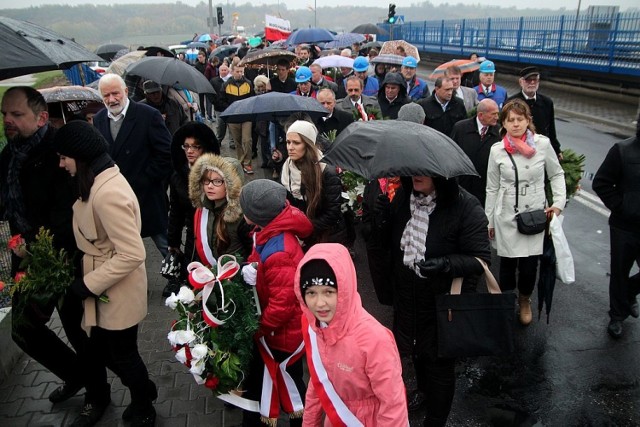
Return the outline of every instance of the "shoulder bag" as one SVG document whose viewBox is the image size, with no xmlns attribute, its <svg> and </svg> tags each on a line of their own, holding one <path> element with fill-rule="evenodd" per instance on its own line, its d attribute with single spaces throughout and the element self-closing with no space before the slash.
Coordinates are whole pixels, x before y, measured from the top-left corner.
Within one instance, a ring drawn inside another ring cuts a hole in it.
<svg viewBox="0 0 640 427">
<path fill-rule="evenodd" d="M 451 287 L 450 294 L 436 295 L 436 307 L 438 346 L 438 356 L 443 358 L 470 357 L 489 355 L 503 355 L 511 353 L 514 349 L 513 339 L 515 319 L 515 293 L 501 293 L 498 283 L 484 261 L 476 257 L 483 267 L 488 293 L 471 293 L 461 294 L 462 277 L 454 278 Z"/>
<path fill-rule="evenodd" d="M 519 212 L 518 206 L 519 188 L 518 170 L 515 162 L 511 154 L 507 152 L 508 155 L 514 167 L 515 175 L 515 181 L 516 189 L 514 211 L 518 230 L 521 234 L 528 235 L 533 235 L 541 233 L 545 230 L 547 222 L 547 217 L 544 209 L 540 209 L 524 212 Z"/>
</svg>

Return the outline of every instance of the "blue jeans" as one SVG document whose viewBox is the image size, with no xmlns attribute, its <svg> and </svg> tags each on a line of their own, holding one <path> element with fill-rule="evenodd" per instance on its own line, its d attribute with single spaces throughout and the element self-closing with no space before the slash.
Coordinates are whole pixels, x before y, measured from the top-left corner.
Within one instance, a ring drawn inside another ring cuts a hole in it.
<svg viewBox="0 0 640 427">
<path fill-rule="evenodd" d="M 160 252 L 164 260 L 168 253 L 168 236 L 166 230 L 165 232 L 156 234 L 156 235 L 149 236 L 152 240 Z"/>
</svg>

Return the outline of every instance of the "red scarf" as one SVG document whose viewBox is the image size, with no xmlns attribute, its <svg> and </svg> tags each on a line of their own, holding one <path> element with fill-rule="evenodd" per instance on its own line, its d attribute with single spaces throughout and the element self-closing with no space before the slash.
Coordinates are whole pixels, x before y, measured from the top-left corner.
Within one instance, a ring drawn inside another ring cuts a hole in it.
<svg viewBox="0 0 640 427">
<path fill-rule="evenodd" d="M 531 158 L 536 153 L 536 149 L 532 146 L 527 143 L 529 142 L 533 143 L 533 132 L 528 130 L 519 138 L 511 139 L 507 133 L 503 138 L 503 142 L 505 150 L 510 154 L 520 153 L 527 158 Z"/>
</svg>

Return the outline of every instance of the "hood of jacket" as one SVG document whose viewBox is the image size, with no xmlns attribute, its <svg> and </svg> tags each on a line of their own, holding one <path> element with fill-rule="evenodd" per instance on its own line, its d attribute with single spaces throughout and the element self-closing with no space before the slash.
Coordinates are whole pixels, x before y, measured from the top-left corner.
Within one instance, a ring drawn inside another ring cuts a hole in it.
<svg viewBox="0 0 640 427">
<path fill-rule="evenodd" d="M 172 138 L 171 149 L 171 154 L 174 171 L 182 175 L 187 176 L 189 172 L 189 168 L 186 156 L 182 146 L 187 138 L 191 137 L 198 141 L 199 145 L 203 148 L 202 154 L 209 153 L 220 154 L 220 144 L 217 139 L 214 132 L 205 124 L 194 121 L 191 121 L 186 123 L 177 130 Z"/>
<path fill-rule="evenodd" d="M 386 97 L 385 93 L 385 89 L 386 85 L 391 84 L 397 84 L 400 88 L 399 93 L 397 99 L 401 99 L 407 96 L 407 83 L 403 76 L 399 73 L 395 72 L 390 72 L 386 74 L 384 79 L 379 89 L 378 93 L 378 97 Z"/>
<path fill-rule="evenodd" d="M 290 205 L 289 201 L 286 201 L 283 211 L 277 216 L 265 227 L 256 233 L 256 245 L 263 245 L 271 238 L 282 233 L 287 232 L 294 234 L 298 238 L 303 239 L 310 236 L 313 231 L 313 225 L 304 213 L 300 210 Z"/>
<path fill-rule="evenodd" d="M 242 212 L 239 201 L 244 175 L 238 172 L 241 167 L 237 159 L 210 154 L 202 154 L 197 160 L 191 169 L 189 176 L 189 196 L 194 207 L 199 208 L 206 208 L 212 210 L 215 208 L 214 202 L 207 199 L 202 188 L 201 181 L 202 176 L 208 171 L 214 171 L 221 175 L 225 181 L 226 191 L 227 206 L 224 211 L 223 220 L 228 223 L 233 223 L 239 220 L 242 216 Z"/>
<path fill-rule="evenodd" d="M 296 271 L 294 285 L 294 291 L 301 305 L 302 311 L 309 324 L 318 334 L 320 330 L 328 344 L 334 344 L 348 333 L 350 327 L 355 324 L 361 310 L 363 310 L 360 296 L 357 290 L 357 277 L 354 265 L 347 249 L 342 245 L 334 243 L 315 244 L 300 262 Z M 321 259 L 326 261 L 334 271 L 337 281 L 337 291 L 338 299 L 335 314 L 329 325 L 325 328 L 320 328 L 315 317 L 306 305 L 300 289 L 300 271 L 302 266 L 314 259 Z"/>
</svg>

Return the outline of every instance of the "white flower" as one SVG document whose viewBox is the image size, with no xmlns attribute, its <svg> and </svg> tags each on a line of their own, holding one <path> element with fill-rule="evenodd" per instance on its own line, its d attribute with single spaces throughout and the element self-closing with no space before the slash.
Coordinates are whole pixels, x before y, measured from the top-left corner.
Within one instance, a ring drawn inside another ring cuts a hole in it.
<svg viewBox="0 0 640 427">
<path fill-rule="evenodd" d="M 169 332 L 167 337 L 170 342 L 172 346 L 178 345 L 182 345 L 190 343 L 196 339 L 196 336 L 194 332 L 190 330 L 176 330 Z"/>
<path fill-rule="evenodd" d="M 165 302 L 165 305 L 175 310 L 177 306 L 178 298 L 178 296 L 174 293 L 173 293 L 168 297 L 167 298 Z"/>
<path fill-rule="evenodd" d="M 195 360 L 195 358 L 194 358 L 191 365 L 190 372 L 195 375 L 200 375 L 204 372 L 205 368 L 205 364 L 204 360 Z"/>
<path fill-rule="evenodd" d="M 177 298 L 182 303 L 187 305 L 192 303 L 195 299 L 195 295 L 193 291 L 187 287 L 186 286 L 182 286 L 179 291 Z"/>
<path fill-rule="evenodd" d="M 186 349 L 183 347 L 176 352 L 175 356 L 178 361 L 183 364 L 187 364 L 187 360 Z"/>
<path fill-rule="evenodd" d="M 205 344 L 197 344 L 192 348 L 191 352 L 193 360 L 199 360 L 205 358 L 208 354 L 209 349 L 208 348 Z"/>
</svg>

